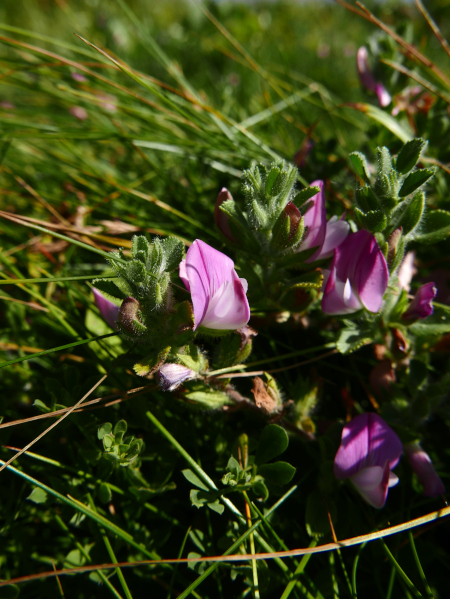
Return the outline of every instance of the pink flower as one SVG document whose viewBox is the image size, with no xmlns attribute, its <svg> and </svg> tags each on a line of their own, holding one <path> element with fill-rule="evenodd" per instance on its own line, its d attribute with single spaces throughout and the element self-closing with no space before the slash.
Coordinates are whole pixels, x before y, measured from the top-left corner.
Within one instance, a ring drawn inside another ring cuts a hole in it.
<svg viewBox="0 0 450 599">
<path fill-rule="evenodd" d="M 342 220 L 339 220 L 335 215 L 327 223 L 326 214 L 324 188 L 324 182 L 321 180 L 317 180 L 311 183 L 310 187 L 319 187 L 320 191 L 309 200 L 313 204 L 306 212 L 304 216 L 304 225 L 307 230 L 300 246 L 299 251 L 303 251 L 314 247 L 319 246 L 317 250 L 306 262 L 311 262 L 328 257 L 332 254 L 333 250 L 344 241 L 350 230 L 349 224 Z"/>
<path fill-rule="evenodd" d="M 435 297 L 437 293 L 437 289 L 432 281 L 423 285 L 418 289 L 415 296 L 405 312 L 403 313 L 402 318 L 406 320 L 410 320 L 423 319 L 429 316 L 433 313 L 433 308 L 432 301 Z"/>
<path fill-rule="evenodd" d="M 179 274 L 186 287 L 191 293 L 195 322 L 194 331 L 200 326 L 208 329 L 225 330 L 236 330 L 247 324 L 250 317 L 250 309 L 246 295 L 247 289 L 247 280 L 239 278 L 235 270 L 233 261 L 224 254 L 216 250 L 201 240 L 195 240 L 187 252 L 186 259 L 180 263 Z"/>
<path fill-rule="evenodd" d="M 82 121 L 87 119 L 88 115 L 87 111 L 82 107 L 78 106 L 74 106 L 69 109 L 70 114 L 79 120 Z"/>
<path fill-rule="evenodd" d="M 436 497 L 445 493 L 445 489 L 441 479 L 436 472 L 429 456 L 421 447 L 419 443 L 416 442 L 405 445 L 406 456 L 413 470 L 417 476 L 424 489 L 424 495 L 431 497 Z"/>
<path fill-rule="evenodd" d="M 389 105 L 391 101 L 391 97 L 385 88 L 382 83 L 376 81 L 369 65 L 367 49 L 363 46 L 358 49 L 356 56 L 356 63 L 358 75 L 361 83 L 367 90 L 372 92 L 377 95 L 380 106 L 385 107 Z"/>
<path fill-rule="evenodd" d="M 119 307 L 109 300 L 99 291 L 95 288 L 92 288 L 96 305 L 99 310 L 101 315 L 111 328 L 116 329 L 118 328 L 116 322 L 118 318 Z"/>
<path fill-rule="evenodd" d="M 83 74 L 77 72 L 71 73 L 71 78 L 78 82 L 83 82 L 87 81 L 87 79 Z"/>
<path fill-rule="evenodd" d="M 364 307 L 371 312 L 376 313 L 380 309 L 389 278 L 388 270 L 385 258 L 372 234 L 364 229 L 350 234 L 334 251 L 333 259 L 328 270 L 324 270 L 324 279 L 322 305 L 323 312 L 330 314 L 349 314 Z"/>
<path fill-rule="evenodd" d="M 162 391 L 172 391 L 185 381 L 195 377 L 197 373 L 184 365 L 172 363 L 165 363 L 159 370 L 159 383 Z"/>
<path fill-rule="evenodd" d="M 398 477 L 390 471 L 397 465 L 402 453 L 402 445 L 398 436 L 384 421 L 381 417 L 374 413 L 366 413 L 357 416 L 344 426 L 341 443 L 334 462 L 334 474 L 338 480 L 349 479 L 364 499 L 375 508 L 382 508 L 385 504 L 389 488 L 398 483 Z"/>
</svg>

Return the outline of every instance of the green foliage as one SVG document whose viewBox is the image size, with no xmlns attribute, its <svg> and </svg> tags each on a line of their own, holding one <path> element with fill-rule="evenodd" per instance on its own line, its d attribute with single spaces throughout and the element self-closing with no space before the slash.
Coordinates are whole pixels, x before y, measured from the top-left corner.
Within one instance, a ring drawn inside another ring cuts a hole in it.
<svg viewBox="0 0 450 599">
<path fill-rule="evenodd" d="M 144 448 L 144 443 L 142 439 L 135 439 L 134 436 L 124 437 L 127 430 L 127 424 L 124 420 L 120 420 L 114 425 L 114 429 L 110 423 L 103 424 L 99 429 L 97 435 L 103 444 L 103 457 L 116 465 L 126 467 L 134 463 Z M 110 488 L 105 488 L 105 484 L 101 484 L 99 490 L 100 499 L 104 504 L 110 500 Z"/>
<path fill-rule="evenodd" d="M 444 303 L 450 221 L 449 183 L 445 167 L 450 161 L 448 85 L 438 74 L 446 69 L 429 29 L 408 7 L 389 5 L 389 25 L 441 67 L 430 72 L 429 63 L 413 64 L 409 54 L 381 34 L 369 39 L 373 26 L 335 4 L 231 5 L 216 2 L 207 8 L 179 2 L 91 1 L 44 3 L 6 0 L 0 4 L 2 97 L 0 104 L 0 150 L 2 202 L 0 269 L 0 339 L 2 387 L 0 398 L 2 461 L 55 425 L 1 474 L 2 581 L 37 573 L 41 579 L 0 587 L 0 597 L 125 597 L 157 596 L 250 597 L 402 596 L 416 593 L 409 576 L 422 595 L 446 596 L 448 584 L 448 553 L 438 521 L 408 549 L 408 537 L 392 539 L 395 555 L 380 553 L 377 542 L 344 551 L 337 567 L 335 553 L 255 562 L 197 562 L 188 568 L 168 563 L 49 578 L 54 569 L 150 559 L 277 551 L 332 541 L 330 520 L 340 541 L 441 509 L 440 499 L 424 498 L 404 456 L 396 469 L 400 479 L 383 510 L 371 511 L 349 487 L 336 482 L 332 468 L 344 420 L 362 411 L 377 410 L 406 442 L 420 439 L 443 480 L 448 469 L 448 308 L 436 304 L 433 316 L 408 324 L 401 317 L 422 280 L 435 280 Z M 317 248 L 301 249 L 308 231 L 295 211 L 284 212 L 289 201 L 305 216 L 318 189 L 307 186 L 316 179 L 324 180 L 328 218 L 344 214 L 354 230 L 362 226 L 373 232 L 388 261 L 391 277 L 381 312 L 373 316 L 362 310 L 344 318 L 324 317 L 320 307 L 322 276 L 330 262 L 309 263 Z M 177 275 L 187 245 L 198 237 L 234 259 L 239 276 L 248 279 L 253 332 L 238 331 L 214 339 L 195 330 L 191 299 Z M 366 102 L 354 68 L 354 50 L 364 44 L 370 49 L 374 74 L 395 99 L 385 110 Z M 164 361 L 193 369 L 197 376 L 170 394 L 158 391 L 156 372 Z M 111 334 L 93 304 L 90 283 L 121 307 L 121 332 Z M 214 198 L 224 185 L 234 196 L 221 206 L 235 241 L 220 236 L 213 224 Z M 417 269 L 409 291 L 400 290 L 396 274 L 406 251 L 415 250 Z M 268 369 L 261 386 L 276 406 L 270 414 L 253 401 L 251 379 Z M 375 391 L 372 375 L 380 357 L 392 367 L 396 381 Z M 418 97 L 405 95 L 408 68 L 428 86 Z M 445 35 L 445 10 L 429 5 Z M 400 24 L 405 18 L 412 23 L 410 35 Z M 97 47 L 73 36 L 74 31 Z"/>
<path fill-rule="evenodd" d="M 256 463 L 260 465 L 264 464 L 283 453 L 287 449 L 289 441 L 286 431 L 278 425 L 273 424 L 268 426 L 263 429 L 259 442 L 255 458 Z"/>
</svg>

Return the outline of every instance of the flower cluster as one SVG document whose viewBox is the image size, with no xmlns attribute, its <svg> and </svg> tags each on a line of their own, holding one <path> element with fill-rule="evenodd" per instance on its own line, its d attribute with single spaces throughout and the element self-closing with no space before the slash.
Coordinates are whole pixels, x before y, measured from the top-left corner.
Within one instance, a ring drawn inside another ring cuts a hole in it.
<svg viewBox="0 0 450 599">
<path fill-rule="evenodd" d="M 229 399 L 225 386 L 211 390 L 215 383 L 204 379 L 210 370 L 206 352 L 197 342 L 198 335 L 217 337 L 213 358 L 218 369 L 241 363 L 248 357 L 256 331 L 249 327 L 250 307 L 247 295 L 249 279 L 253 297 L 260 295 L 261 305 L 282 310 L 284 296 L 299 287 L 316 290 L 309 301 L 318 303 L 321 290 L 321 307 L 324 314 L 345 316 L 357 312 L 360 325 L 383 330 L 384 338 L 404 339 L 403 331 L 432 314 L 436 288 L 432 282 L 422 285 L 409 303 L 408 294 L 415 270 L 413 253 L 405 254 L 405 239 L 418 225 L 424 204 L 423 192 L 416 193 L 417 183 L 433 176 L 427 171 L 413 171 L 424 147 L 424 140 L 414 140 L 403 148 L 393 162 L 386 148 L 380 149 L 377 179 L 371 186 L 368 166 L 362 153 L 352 155 L 353 163 L 365 185 L 356 190 L 356 206 L 353 213 L 360 230 L 335 215 L 327 221 L 324 180 L 317 180 L 299 193 L 294 189 L 297 173 L 295 168 L 285 164 L 273 164 L 270 169 L 254 166 L 245 172 L 247 204 L 239 205 L 226 188 L 222 188 L 216 200 L 214 218 L 223 240 L 237 252 L 236 266 L 231 258 L 199 239 L 194 241 L 185 254 L 183 244 L 177 238 L 155 239 L 151 244 L 143 237 L 133 237 L 131 260 L 120 251 L 114 254 L 111 263 L 117 274 L 118 283 L 95 281 L 100 288 L 121 302 L 112 302 L 94 288 L 95 303 L 107 323 L 127 337 L 150 347 L 150 354 L 134 366 L 140 376 L 156 376 L 163 392 L 182 388 L 188 399 L 220 401 Z M 426 495 L 434 497 L 445 491 L 429 457 L 417 442 L 404 445 L 394 431 L 376 412 L 357 415 L 344 426 L 340 446 L 334 459 L 334 475 L 339 481 L 348 479 L 367 503 L 376 508 L 385 506 L 388 490 L 400 481 L 393 471 L 404 452 Z M 382 400 L 397 384 L 394 349 L 390 355 L 380 355 L 371 376 L 371 388 Z M 254 385 L 255 404 L 268 412 L 277 411 L 283 402 L 273 379 L 267 385 L 257 378 Z M 366 49 L 359 49 L 358 60 L 360 76 L 366 86 L 384 97 L 368 68 Z M 176 270 L 190 296 L 189 300 L 178 301 L 170 277 Z M 356 336 L 356 346 L 365 333 L 351 328 L 351 321 L 343 340 Z M 290 279 L 296 269 L 303 271 L 298 279 Z M 391 276 L 392 295 L 385 296 Z M 408 194 L 410 201 L 400 204 Z"/>
</svg>

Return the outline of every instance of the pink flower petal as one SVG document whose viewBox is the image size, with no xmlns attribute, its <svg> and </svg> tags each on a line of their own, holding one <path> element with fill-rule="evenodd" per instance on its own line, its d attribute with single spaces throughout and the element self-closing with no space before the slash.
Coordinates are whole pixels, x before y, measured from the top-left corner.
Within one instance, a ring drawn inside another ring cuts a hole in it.
<svg viewBox="0 0 450 599">
<path fill-rule="evenodd" d="M 395 432 L 387 425 L 381 417 L 374 413 L 365 413 L 357 416 L 344 426 L 341 443 L 334 462 L 334 475 L 340 480 L 351 477 L 362 469 L 373 466 L 379 466 L 383 468 L 387 462 L 391 469 L 396 466 L 402 453 L 402 444 Z"/>
<path fill-rule="evenodd" d="M 367 487 L 357 486 L 354 481 L 355 476 L 351 479 L 356 488 L 367 503 L 377 509 L 381 509 L 385 505 L 388 493 L 390 476 L 389 465 L 387 463 L 383 470 L 380 466 L 377 467 L 376 475 L 373 471 L 373 478 L 378 477 L 379 475 L 379 471 L 381 471 L 382 475 L 380 483 L 372 487 Z"/>
<path fill-rule="evenodd" d="M 334 257 L 329 269 L 334 272 L 333 277 L 329 277 L 323 288 L 322 310 L 330 314 L 345 314 L 358 310 L 363 306 L 371 312 L 376 312 L 380 309 L 389 279 L 389 274 L 386 261 L 373 235 L 367 231 L 361 230 L 356 233 L 350 233 L 345 240 L 334 251 Z"/>
<path fill-rule="evenodd" d="M 94 287 L 92 289 L 94 296 L 95 302 L 100 313 L 104 320 L 108 323 L 110 327 L 117 330 L 117 326 L 116 322 L 118 317 L 119 310 L 120 308 L 111 301 L 106 298 L 103 294 Z"/>
<path fill-rule="evenodd" d="M 331 256 L 335 248 L 337 248 L 346 238 L 350 232 L 350 225 L 345 221 L 337 218 L 337 216 L 333 216 L 326 224 L 326 232 L 324 241 L 319 253 L 315 258 L 315 260 L 323 259 Z"/>
<path fill-rule="evenodd" d="M 310 187 L 319 187 L 320 191 L 309 200 L 313 204 L 304 215 L 304 226 L 308 229 L 300 247 L 300 251 L 306 250 L 317 246 L 321 247 L 325 239 L 326 227 L 326 213 L 324 191 L 324 181 L 318 180 L 311 183 Z M 310 261 L 317 259 L 313 257 L 308 260 Z"/>
<path fill-rule="evenodd" d="M 234 268 L 234 263 L 230 258 L 200 240 L 195 240 L 187 252 L 186 259 L 180 265 L 180 276 L 191 294 L 193 304 L 195 324 L 194 331 L 200 326 L 207 328 L 223 330 L 234 330 L 240 328 L 246 324 L 250 317 L 250 309 L 246 295 L 247 283 L 244 279 L 239 279 Z"/>
<path fill-rule="evenodd" d="M 165 363 L 159 370 L 159 382 L 160 386 L 163 391 L 172 391 L 178 387 L 184 381 L 194 378 L 197 373 L 191 369 L 183 365 L 174 363 Z"/>
</svg>

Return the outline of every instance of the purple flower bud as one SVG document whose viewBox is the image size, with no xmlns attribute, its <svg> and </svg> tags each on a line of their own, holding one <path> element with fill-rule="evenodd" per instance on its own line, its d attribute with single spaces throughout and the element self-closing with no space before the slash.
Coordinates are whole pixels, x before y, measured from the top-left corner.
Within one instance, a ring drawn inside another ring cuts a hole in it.
<svg viewBox="0 0 450 599">
<path fill-rule="evenodd" d="M 116 322 L 118 318 L 119 307 L 109 300 L 99 291 L 95 288 L 92 288 L 96 305 L 99 310 L 101 315 L 111 328 L 116 329 L 118 328 Z"/>
<path fill-rule="evenodd" d="M 325 313 L 332 314 L 349 314 L 364 307 L 374 313 L 378 312 L 382 304 L 383 296 L 387 287 L 389 276 L 386 261 L 373 235 L 364 229 L 351 234 L 334 251 L 334 256 L 329 269 L 324 271 L 324 276 L 322 308 Z"/>
<path fill-rule="evenodd" d="M 226 188 L 222 188 L 217 197 L 215 205 L 214 214 L 214 218 L 216 225 L 223 235 L 230 239 L 231 241 L 236 242 L 236 240 L 232 234 L 230 229 L 229 222 L 229 218 L 220 208 L 221 204 L 227 200 L 232 200 L 233 198 L 230 192 Z"/>
<path fill-rule="evenodd" d="M 194 331 L 200 326 L 206 328 L 220 330 L 236 330 L 246 325 L 250 317 L 250 309 L 246 295 L 247 289 L 247 280 L 239 278 L 235 270 L 233 261 L 224 254 L 216 250 L 201 240 L 195 240 L 187 252 L 186 259 L 180 263 L 179 274 L 186 287 L 191 293 L 195 322 Z"/>
<path fill-rule="evenodd" d="M 358 49 L 356 56 L 356 65 L 359 78 L 361 83 L 367 90 L 372 92 L 377 95 L 380 106 L 384 107 L 389 105 L 391 101 L 391 97 L 384 87 L 382 83 L 376 81 L 370 68 L 368 58 L 368 50 L 363 46 Z"/>
<path fill-rule="evenodd" d="M 431 497 L 436 497 L 445 493 L 445 489 L 441 479 L 436 472 L 429 456 L 421 447 L 418 442 L 405 445 L 405 450 L 406 456 L 413 470 L 417 476 L 424 489 L 424 495 Z"/>
<path fill-rule="evenodd" d="M 159 370 L 159 384 L 162 391 L 172 391 L 178 387 L 182 382 L 194 378 L 197 374 L 195 371 L 180 364 L 170 363 L 165 363 Z"/>
<path fill-rule="evenodd" d="M 433 309 L 432 300 L 436 297 L 437 289 L 434 283 L 430 282 L 421 286 L 417 291 L 415 296 L 411 303 L 405 312 L 403 313 L 402 318 L 406 320 L 410 320 L 423 319 L 429 316 L 433 313 Z"/>
<path fill-rule="evenodd" d="M 283 214 L 284 212 L 284 218 L 289 217 L 290 221 L 290 228 L 288 240 L 291 241 L 294 237 L 298 229 L 302 217 L 301 213 L 298 209 L 293 202 L 289 201 L 284 209 Z"/>
<path fill-rule="evenodd" d="M 123 300 L 119 310 L 117 319 L 122 328 L 126 331 L 132 334 L 138 334 L 139 330 L 135 328 L 140 324 L 142 324 L 139 317 L 139 311 L 141 308 L 139 301 L 132 297 L 128 297 Z"/>
<path fill-rule="evenodd" d="M 79 82 L 83 82 L 87 81 L 87 79 L 83 74 L 76 72 L 72 73 L 71 72 L 71 76 L 75 81 Z"/>
<path fill-rule="evenodd" d="M 82 107 L 78 106 L 74 106 L 70 108 L 69 109 L 70 114 L 79 120 L 82 121 L 87 119 L 88 115 L 87 111 Z"/>
<path fill-rule="evenodd" d="M 334 474 L 338 480 L 349 479 L 364 499 L 375 508 L 382 508 L 385 504 L 389 488 L 398 483 L 398 477 L 390 471 L 397 465 L 402 453 L 402 445 L 398 436 L 384 421 L 381 417 L 374 413 L 366 413 L 357 416 L 344 426 L 341 443 L 334 462 Z"/>
</svg>

